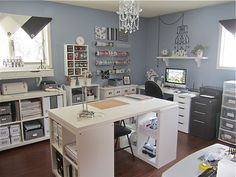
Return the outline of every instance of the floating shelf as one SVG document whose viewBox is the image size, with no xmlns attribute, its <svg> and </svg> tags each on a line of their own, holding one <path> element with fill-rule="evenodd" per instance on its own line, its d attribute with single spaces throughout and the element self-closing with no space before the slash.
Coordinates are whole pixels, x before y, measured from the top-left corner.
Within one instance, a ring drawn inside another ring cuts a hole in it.
<svg viewBox="0 0 236 177">
<path fill-rule="evenodd" d="M 194 59 L 197 64 L 198 68 L 199 66 L 200 68 L 201 60 L 205 60 L 209 58 L 207 57 L 186 57 L 182 56 L 184 57 L 178 56 L 169 56 L 165 57 L 157 57 L 157 59 L 163 59 L 163 60 L 165 63 L 167 67 L 169 64 L 169 59 L 176 60 L 181 59 L 185 59 L 189 60 L 190 59 Z"/>
</svg>

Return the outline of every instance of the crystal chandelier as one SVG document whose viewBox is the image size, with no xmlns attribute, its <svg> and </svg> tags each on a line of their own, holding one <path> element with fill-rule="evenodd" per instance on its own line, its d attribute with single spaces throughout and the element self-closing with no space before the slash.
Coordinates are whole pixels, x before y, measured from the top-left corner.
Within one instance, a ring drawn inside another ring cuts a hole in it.
<svg viewBox="0 0 236 177">
<path fill-rule="evenodd" d="M 139 3 L 138 1 L 130 0 L 120 0 L 119 3 L 119 11 L 117 11 L 117 13 L 119 16 L 119 30 L 124 30 L 126 34 L 129 30 L 129 34 L 130 33 L 134 32 L 139 29 L 139 13 L 143 10 L 141 9 L 140 8 Z"/>
</svg>

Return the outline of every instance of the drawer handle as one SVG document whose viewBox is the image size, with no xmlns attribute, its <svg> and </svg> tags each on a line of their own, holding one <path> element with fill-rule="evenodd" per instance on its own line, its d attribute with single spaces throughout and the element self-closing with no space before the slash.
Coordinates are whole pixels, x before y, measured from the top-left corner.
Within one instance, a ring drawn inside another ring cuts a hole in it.
<svg viewBox="0 0 236 177">
<path fill-rule="evenodd" d="M 6 109 L 4 108 L 2 108 L 1 111 L 6 111 Z"/>
<path fill-rule="evenodd" d="M 180 117 L 184 117 L 184 115 L 179 115 Z"/>
<path fill-rule="evenodd" d="M 179 96 L 179 98 L 185 99 L 185 97 Z"/>
<path fill-rule="evenodd" d="M 182 125 L 184 124 L 181 122 L 177 122 Z"/>
<path fill-rule="evenodd" d="M 195 102 L 195 104 L 206 106 L 206 104 L 198 102 Z"/>
<path fill-rule="evenodd" d="M 206 113 L 201 112 L 197 111 L 193 111 L 198 114 L 205 115 Z"/>
<path fill-rule="evenodd" d="M 36 137 L 37 135 L 37 133 L 35 133 L 31 136 Z"/>
<path fill-rule="evenodd" d="M 205 124 L 205 122 L 194 119 L 193 121 L 200 123 Z"/>
<path fill-rule="evenodd" d="M 6 119 L 7 118 L 2 118 L 2 121 L 5 121 Z"/>
<path fill-rule="evenodd" d="M 185 104 L 185 102 L 179 102 L 177 103 L 184 104 Z"/>
<path fill-rule="evenodd" d="M 183 109 L 184 111 L 184 108 L 183 107 L 179 107 L 179 109 Z"/>
</svg>

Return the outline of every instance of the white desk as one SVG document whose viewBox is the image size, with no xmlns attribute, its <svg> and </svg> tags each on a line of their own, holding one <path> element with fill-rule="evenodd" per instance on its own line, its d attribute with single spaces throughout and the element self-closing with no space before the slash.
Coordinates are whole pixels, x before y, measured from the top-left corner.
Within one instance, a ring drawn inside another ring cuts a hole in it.
<svg viewBox="0 0 236 177">
<path fill-rule="evenodd" d="M 112 99 L 124 102 L 128 104 L 107 109 L 99 109 L 95 107 L 89 106 L 89 110 L 95 112 L 95 117 L 91 119 L 77 120 L 78 113 L 82 110 L 82 105 L 71 106 L 58 109 L 50 110 L 49 115 L 51 125 L 56 122 L 62 126 L 62 142 L 57 145 L 53 137 L 54 133 L 52 128 L 51 137 L 52 167 L 53 173 L 57 176 L 55 152 L 57 151 L 61 153 L 67 165 L 67 159 L 64 150 L 65 145 L 76 141 L 78 162 L 74 165 L 78 170 L 78 177 L 114 177 L 114 127 L 113 122 L 135 116 L 138 120 L 137 135 L 137 147 L 135 150 L 135 155 L 139 158 L 150 164 L 156 168 L 159 168 L 176 159 L 177 141 L 178 104 L 173 102 L 154 98 L 147 99 L 141 101 L 136 99 L 125 97 L 117 97 Z M 157 142 L 156 149 L 157 149 L 157 153 L 156 157 L 152 158 L 142 153 L 142 148 L 148 137 L 148 133 L 141 130 L 140 127 L 143 122 L 151 119 L 150 112 L 157 114 L 158 123 L 158 127 L 154 134 L 152 134 Z M 67 172 L 66 165 L 64 168 L 65 173 L 64 176 L 67 177 L 66 170 Z"/>
<path fill-rule="evenodd" d="M 181 89 L 173 88 L 164 87 L 160 87 L 163 93 L 165 94 L 169 94 L 174 96 L 175 95 L 180 95 L 178 94 L 184 95 L 188 95 L 186 94 L 190 95 L 194 95 L 198 94 L 195 92 L 185 91 L 186 92 L 181 92 Z M 137 87 L 139 95 L 142 91 L 145 91 L 145 86 L 143 85 L 140 85 L 138 86 Z"/>
<path fill-rule="evenodd" d="M 160 87 L 163 93 L 173 95 L 173 101 L 178 103 L 179 105 L 178 124 L 178 130 L 183 132 L 185 133 L 189 133 L 190 114 L 191 103 L 191 99 L 199 94 L 195 92 L 182 92 L 178 89 L 164 87 Z M 139 95 L 142 91 L 146 90 L 145 89 L 145 86 L 143 85 L 137 87 Z"/>
<path fill-rule="evenodd" d="M 162 177 L 196 177 L 200 175 L 201 173 L 201 171 L 199 169 L 199 165 L 201 162 L 198 158 L 206 153 L 213 152 L 217 153 L 218 152 L 221 150 L 228 150 L 228 147 L 224 145 L 220 144 L 216 144 L 209 146 L 192 154 L 183 159 L 174 165 L 162 174 Z"/>
</svg>

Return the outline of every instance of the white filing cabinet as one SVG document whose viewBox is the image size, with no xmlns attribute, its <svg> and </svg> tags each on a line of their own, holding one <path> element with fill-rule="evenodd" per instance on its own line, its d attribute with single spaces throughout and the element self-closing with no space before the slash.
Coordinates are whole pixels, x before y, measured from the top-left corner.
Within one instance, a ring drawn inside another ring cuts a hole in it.
<svg viewBox="0 0 236 177">
<path fill-rule="evenodd" d="M 178 103 L 179 107 L 178 122 L 178 130 L 187 133 L 189 133 L 189 127 L 190 117 L 191 99 L 199 94 L 195 93 L 175 93 L 174 96 L 174 101 Z"/>
<path fill-rule="evenodd" d="M 136 92 L 137 85 L 122 85 L 124 86 L 119 86 L 105 87 L 101 87 L 100 90 L 100 97 L 101 99 L 105 99 L 111 97 L 124 95 L 129 94 L 135 94 Z"/>
</svg>

